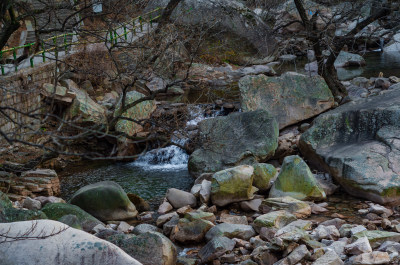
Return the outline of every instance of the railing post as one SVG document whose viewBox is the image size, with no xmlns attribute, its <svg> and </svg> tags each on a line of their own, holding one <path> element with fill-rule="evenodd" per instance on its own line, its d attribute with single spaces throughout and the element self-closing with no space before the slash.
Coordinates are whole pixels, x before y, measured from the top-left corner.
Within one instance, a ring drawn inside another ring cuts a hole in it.
<svg viewBox="0 0 400 265">
<path fill-rule="evenodd" d="M 15 48 L 13 48 L 13 55 L 15 67 L 15 72 L 19 71 L 18 70 L 17 59 Z"/>
<path fill-rule="evenodd" d="M 55 46 L 55 56 L 57 59 L 58 55 L 58 52 L 57 39 L 55 36 L 53 39 L 53 43 Z"/>
<path fill-rule="evenodd" d="M 133 19 L 132 24 L 133 29 L 132 32 L 135 37 L 136 33 L 136 29 L 135 22 Z"/>
<path fill-rule="evenodd" d="M 119 43 L 118 42 L 118 35 L 116 30 L 114 30 L 114 36 L 115 44 Z"/>
<path fill-rule="evenodd" d="M 64 34 L 64 43 L 65 53 L 67 53 L 68 49 L 67 38 L 67 34 Z"/>
<path fill-rule="evenodd" d="M 3 56 L 3 51 L 0 51 L 0 63 L 1 71 L 2 75 L 6 75 L 5 74 L 4 66 L 1 61 Z"/>
<path fill-rule="evenodd" d="M 151 14 L 149 15 L 150 21 L 149 19 L 150 25 L 150 27 L 153 28 L 152 15 Z"/>
<path fill-rule="evenodd" d="M 127 40 L 127 29 L 125 25 L 124 27 L 124 32 L 125 40 Z"/>
<path fill-rule="evenodd" d="M 140 30 L 142 33 L 143 31 L 143 27 L 142 18 L 143 17 L 139 16 Z"/>
</svg>

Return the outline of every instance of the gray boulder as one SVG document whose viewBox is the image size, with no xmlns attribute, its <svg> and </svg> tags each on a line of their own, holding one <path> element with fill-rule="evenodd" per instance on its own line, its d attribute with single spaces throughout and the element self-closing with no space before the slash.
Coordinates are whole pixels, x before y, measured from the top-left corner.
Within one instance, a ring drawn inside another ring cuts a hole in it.
<svg viewBox="0 0 400 265">
<path fill-rule="evenodd" d="M 260 17 L 250 9 L 245 6 L 242 2 L 234 0 L 216 0 L 208 1 L 186 0 L 181 2 L 173 12 L 172 17 L 179 23 L 188 26 L 196 26 L 209 27 L 223 33 L 227 33 L 228 36 L 237 36 L 254 47 L 263 54 L 267 55 L 271 53 L 274 45 L 270 27 L 266 25 Z M 167 0 L 151 0 L 146 8 L 147 12 L 159 7 L 165 7 L 169 1 Z"/>
<path fill-rule="evenodd" d="M 141 263 L 131 257 L 122 250 L 113 244 L 82 231 L 70 227 L 60 222 L 49 220 L 38 220 L 36 221 L 29 221 L 0 224 L 0 240 L 2 243 L 0 249 L 1 264 L 14 265 L 31 265 L 54 264 L 67 264 L 100 265 L 104 264 L 117 265 L 141 265 Z M 7 236 L 21 237 L 19 240 L 2 236 L 2 231 L 7 231 Z M 32 240 L 32 238 L 39 237 L 41 239 Z"/>
<path fill-rule="evenodd" d="M 299 144 L 302 154 L 313 164 L 323 170 L 328 171 L 341 186 L 350 194 L 383 204 L 388 203 L 398 203 L 400 199 L 400 148 L 397 138 L 400 132 L 400 90 L 391 90 L 381 95 L 375 96 L 373 100 L 369 99 L 364 99 L 346 104 L 322 115 L 315 119 L 312 127 L 301 136 Z"/>
<path fill-rule="evenodd" d="M 166 197 L 173 207 L 177 209 L 185 206 L 190 205 L 191 207 L 195 207 L 197 203 L 196 197 L 192 194 L 188 192 L 173 188 L 169 188 L 167 192 Z"/>
<path fill-rule="evenodd" d="M 280 129 L 315 116 L 331 108 L 334 104 L 334 100 L 330 90 L 322 77 L 318 76 L 311 77 L 296 73 L 288 72 L 279 77 L 268 77 L 264 75 L 251 76 L 247 76 L 240 79 L 239 84 L 241 99 L 241 104 L 244 111 L 251 111 L 259 109 L 264 109 L 277 119 Z"/>
<path fill-rule="evenodd" d="M 127 195 L 120 185 L 111 181 L 104 181 L 88 185 L 78 190 L 71 198 L 70 203 L 78 206 L 90 214 L 102 221 L 112 221 L 127 220 L 136 217 L 138 213 L 133 203 L 129 199 Z"/>
<path fill-rule="evenodd" d="M 341 51 L 335 61 L 334 66 L 337 68 L 341 68 L 355 66 L 364 66 L 367 64 L 366 63 L 363 57 L 357 54 L 348 53 L 348 52 Z"/>
<path fill-rule="evenodd" d="M 249 240 L 251 238 L 256 235 L 256 234 L 252 226 L 248 225 L 238 224 L 233 224 L 223 223 L 215 226 L 210 229 L 205 236 L 208 241 L 215 237 L 220 236 L 224 236 L 230 238 L 237 238 L 245 240 Z"/>
<path fill-rule="evenodd" d="M 262 110 L 240 113 L 233 113 L 227 116 L 214 118 L 205 120 L 199 123 L 200 138 L 199 136 L 200 147 L 193 152 L 190 156 L 188 166 L 190 174 L 197 177 L 206 172 L 216 172 L 231 167 L 243 164 L 249 164 L 255 162 L 262 162 L 272 157 L 278 145 L 278 125 L 274 118 L 266 111 Z"/>
</svg>

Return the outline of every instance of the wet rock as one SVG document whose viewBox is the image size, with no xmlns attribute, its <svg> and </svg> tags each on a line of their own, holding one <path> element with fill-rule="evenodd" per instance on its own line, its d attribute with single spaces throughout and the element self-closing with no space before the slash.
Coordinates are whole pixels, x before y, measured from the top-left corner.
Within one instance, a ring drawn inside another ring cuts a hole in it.
<svg viewBox="0 0 400 265">
<path fill-rule="evenodd" d="M 383 264 L 389 264 L 390 262 L 390 258 L 387 252 L 383 252 L 375 251 L 374 252 L 368 253 L 364 253 L 350 258 L 350 262 L 355 265 L 364 265 Z"/>
<path fill-rule="evenodd" d="M 206 172 L 216 172 L 228 168 L 242 164 L 248 164 L 265 160 L 272 157 L 278 144 L 278 129 L 277 122 L 268 112 L 261 110 L 241 113 L 237 112 L 224 117 L 218 117 L 205 120 L 199 123 L 199 132 L 200 130 L 199 144 L 200 148 L 196 149 L 191 155 L 189 159 L 188 166 L 190 174 L 196 177 Z"/>
<path fill-rule="evenodd" d="M 245 240 L 249 240 L 249 239 L 257 234 L 255 232 L 251 225 L 233 224 L 223 223 L 215 226 L 210 229 L 205 236 L 208 241 L 215 237 L 222 236 L 230 238 L 237 238 Z"/>
<path fill-rule="evenodd" d="M 333 97 L 328 87 L 323 79 L 318 76 L 311 77 L 292 72 L 288 72 L 279 77 L 268 77 L 264 75 L 252 76 L 246 76 L 239 81 L 239 86 L 241 94 L 241 104 L 244 111 L 250 111 L 258 109 L 263 109 L 269 112 L 277 119 L 280 129 L 307 119 L 319 114 L 331 108 L 334 103 Z M 296 93 L 291 93 L 296 90 Z"/>
<path fill-rule="evenodd" d="M 274 211 L 260 216 L 255 219 L 253 225 L 254 228 L 258 233 L 262 227 L 270 227 L 281 228 L 296 220 L 297 218 L 289 212 L 282 210 L 278 211 Z"/>
<path fill-rule="evenodd" d="M 399 133 L 400 122 L 397 118 L 400 112 L 399 104 L 400 90 L 391 90 L 381 95 L 375 96 L 373 101 L 368 99 L 359 100 L 355 102 L 342 105 L 335 109 L 319 116 L 314 121 L 314 125 L 301 136 L 299 144 L 302 154 L 318 167 L 332 172 L 335 179 L 346 191 L 354 196 L 365 198 L 381 204 L 396 203 L 400 198 L 396 191 L 400 189 L 399 164 L 400 154 L 397 147 L 398 143 L 395 139 Z"/>
<path fill-rule="evenodd" d="M 19 240 L 7 239 L 1 236 L 2 246 L 0 249 L 1 263 L 11 265 L 46 264 L 104 264 L 104 262 L 111 265 L 138 265 L 143 264 L 131 257 L 115 245 L 80 230 L 75 229 L 56 221 L 48 220 L 38 220 L 36 221 L 30 221 L 0 224 L 0 231 L 7 231 L 8 236 L 22 237 L 41 238 L 34 240 Z M 23 249 L 23 254 L 20 253 Z"/>
<path fill-rule="evenodd" d="M 253 198 L 253 193 L 258 190 L 252 186 L 253 180 L 253 167 L 249 166 L 240 166 L 220 171 L 214 174 L 212 179 L 211 194 L 211 199 L 212 203 L 218 206 L 224 206 L 230 203 L 248 200 Z"/>
<path fill-rule="evenodd" d="M 334 64 L 336 68 L 341 68 L 355 66 L 364 66 L 367 64 L 366 63 L 363 57 L 357 54 L 348 53 L 348 52 L 341 51 L 336 59 Z"/>
<path fill-rule="evenodd" d="M 188 192 L 187 192 L 173 188 L 169 188 L 167 192 L 166 197 L 173 207 L 177 209 L 188 205 L 192 207 L 194 207 L 197 205 L 197 201 L 194 195 Z"/>
<path fill-rule="evenodd" d="M 32 199 L 29 197 L 27 197 L 24 201 L 22 206 L 24 207 L 22 208 L 25 208 L 29 210 L 40 210 L 41 208 L 41 202 L 37 200 L 33 199 Z"/>
<path fill-rule="evenodd" d="M 254 200 L 244 201 L 240 202 L 240 206 L 243 211 L 251 212 L 252 211 L 257 212 L 259 211 L 259 207 L 261 204 L 263 200 L 261 199 L 252 199 Z"/>
<path fill-rule="evenodd" d="M 176 241 L 182 243 L 187 243 L 200 242 L 205 238 L 206 233 L 215 225 L 209 221 L 201 219 L 197 219 L 192 221 L 188 221 L 190 220 L 183 218 L 179 220 L 177 225 L 172 229 L 170 237 L 174 242 Z"/>
<path fill-rule="evenodd" d="M 255 163 L 257 164 L 253 164 L 254 172 L 254 176 L 253 185 L 257 188 L 262 192 L 268 191 L 272 185 L 272 180 L 273 180 L 275 176 L 277 171 L 273 165 L 262 163 Z"/>
<path fill-rule="evenodd" d="M 144 265 L 175 265 L 177 258 L 177 251 L 174 245 L 168 238 L 161 234 L 157 232 L 148 232 L 138 235 L 132 235 L 120 234 L 111 236 L 106 239 L 119 247 L 128 254 L 136 259 Z"/>
<path fill-rule="evenodd" d="M 63 217 L 67 215 L 72 215 L 76 217 L 80 225 L 84 231 L 90 232 L 95 226 L 100 224 L 104 225 L 103 223 L 94 217 L 77 206 L 69 204 L 63 203 L 50 203 L 43 206 L 42 210 L 50 220 L 59 220 Z"/>
<path fill-rule="evenodd" d="M 170 220 L 173 216 L 179 217 L 177 213 L 176 212 L 172 212 L 164 215 L 162 215 L 157 218 L 156 224 L 159 228 L 160 227 Z"/>
<path fill-rule="evenodd" d="M 215 237 L 210 241 L 201 249 L 200 250 L 198 254 L 201 259 L 202 262 L 205 263 L 209 262 L 217 258 L 230 251 L 232 251 L 235 246 L 235 241 L 232 240 L 226 237 Z"/>
<path fill-rule="evenodd" d="M 295 199 L 291 197 L 285 196 L 286 197 L 270 198 L 266 199 L 261 203 L 260 207 L 259 207 L 262 212 L 268 212 L 272 210 L 285 210 L 291 213 L 297 217 L 298 218 L 305 218 L 311 215 L 311 208 L 309 204 L 305 202 Z"/>
<path fill-rule="evenodd" d="M 298 156 L 290 156 L 285 158 L 280 172 L 271 189 L 269 196 L 270 198 L 288 196 L 301 200 L 321 200 L 326 199 L 326 195 L 323 189 L 320 187 L 318 182 L 314 176 L 306 163 Z"/>
<path fill-rule="evenodd" d="M 136 208 L 139 212 L 143 212 L 150 211 L 150 206 L 148 202 L 139 196 L 135 194 L 131 193 L 127 193 L 127 195 L 130 201 L 134 204 Z"/>
<path fill-rule="evenodd" d="M 371 246 L 367 237 L 362 237 L 352 243 L 347 245 L 345 248 L 345 252 L 348 254 L 353 255 L 357 255 L 365 253 L 369 253 L 373 251 L 372 250 Z"/>
<path fill-rule="evenodd" d="M 138 213 L 135 207 L 129 199 L 127 195 L 119 184 L 111 181 L 104 181 L 88 185 L 78 190 L 71 198 L 70 203 L 78 206 L 90 214 L 102 221 L 115 221 L 132 219 L 136 217 Z"/>
<path fill-rule="evenodd" d="M 314 262 L 313 261 L 312 265 L 343 265 L 344 263 L 336 253 L 335 251 L 331 250 L 332 251 L 327 251 L 324 255 L 319 258 Z"/>
<path fill-rule="evenodd" d="M 153 225 L 149 224 L 139 224 L 133 229 L 132 233 L 136 235 L 145 234 L 143 233 L 152 232 L 160 232 L 160 229 Z"/>
</svg>

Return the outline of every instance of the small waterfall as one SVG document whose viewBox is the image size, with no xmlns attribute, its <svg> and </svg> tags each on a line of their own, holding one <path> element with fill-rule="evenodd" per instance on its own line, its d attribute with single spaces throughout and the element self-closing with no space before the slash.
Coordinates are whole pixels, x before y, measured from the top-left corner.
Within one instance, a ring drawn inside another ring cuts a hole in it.
<svg viewBox="0 0 400 265">
<path fill-rule="evenodd" d="M 160 148 L 149 151 L 143 155 L 138 158 L 135 162 L 131 163 L 132 166 L 140 167 L 146 170 L 173 170 L 186 169 L 188 161 L 189 155 L 182 149 L 175 145 L 171 145 L 164 148 Z M 217 111 L 215 112 L 209 117 L 204 116 L 204 110 L 201 106 L 193 105 L 188 107 L 190 117 L 185 127 L 196 126 L 199 122 L 205 119 L 210 118 L 221 114 Z M 175 137 L 171 140 L 179 145 L 183 145 L 189 140 L 182 136 L 179 137 L 181 138 Z M 180 135 L 178 132 L 176 132 L 176 136 Z"/>
</svg>

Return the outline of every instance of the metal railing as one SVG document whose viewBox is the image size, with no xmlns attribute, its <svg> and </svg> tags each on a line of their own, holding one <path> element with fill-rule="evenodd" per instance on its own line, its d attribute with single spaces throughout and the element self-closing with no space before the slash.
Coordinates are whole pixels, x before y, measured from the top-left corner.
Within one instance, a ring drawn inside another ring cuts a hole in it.
<svg viewBox="0 0 400 265">
<path fill-rule="evenodd" d="M 42 41 L 38 46 L 36 42 L 6 49 L 0 51 L 0 61 L 1 75 L 6 75 L 3 60 L 12 55 L 15 73 L 18 69 L 17 54 L 19 50 L 23 49 L 23 53 L 27 51 L 31 68 L 35 67 L 34 58 L 38 56 L 42 56 L 42 61 L 46 63 L 46 53 L 54 52 L 57 57 L 59 51 L 63 50 L 67 53 L 70 47 L 78 45 L 84 45 L 104 42 L 104 40 L 93 41 L 87 40 L 83 40 L 75 42 L 67 42 L 67 36 L 78 36 L 78 33 L 67 33 L 51 37 Z M 154 21 L 161 17 L 161 14 L 155 14 L 164 8 L 158 8 L 134 18 L 111 30 L 103 30 L 89 31 L 92 33 L 106 33 L 105 38 L 105 42 L 115 46 L 120 39 L 128 40 L 128 34 L 132 33 L 133 37 L 137 34 L 136 30 L 140 28 L 140 32 L 143 32 L 143 25 L 148 24 L 152 29 Z M 123 33 L 119 35 L 117 31 L 123 29 Z M 34 48 L 36 49 L 41 48 L 41 50 L 35 53 Z M 50 41 L 50 48 L 47 48 Z"/>
</svg>

